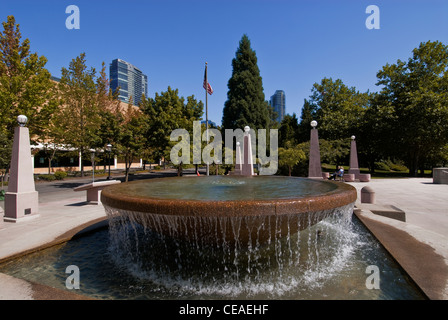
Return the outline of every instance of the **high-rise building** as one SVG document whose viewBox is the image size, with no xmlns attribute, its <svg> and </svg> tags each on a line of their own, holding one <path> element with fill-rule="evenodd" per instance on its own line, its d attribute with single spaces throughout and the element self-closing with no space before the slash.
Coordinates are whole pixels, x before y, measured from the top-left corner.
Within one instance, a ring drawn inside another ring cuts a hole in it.
<svg viewBox="0 0 448 320">
<path fill-rule="evenodd" d="M 276 92 L 271 96 L 270 100 L 270 104 L 271 106 L 277 114 L 277 119 L 276 119 L 279 123 L 284 119 L 285 113 L 285 92 L 282 90 L 276 90 Z"/>
<path fill-rule="evenodd" d="M 126 103 L 131 103 L 136 106 L 140 101 L 143 93 L 146 97 L 148 94 L 148 79 L 146 75 L 142 73 L 142 71 L 133 65 L 121 59 L 114 59 L 110 65 L 110 89 L 114 92 L 120 86 L 118 99 Z"/>
</svg>

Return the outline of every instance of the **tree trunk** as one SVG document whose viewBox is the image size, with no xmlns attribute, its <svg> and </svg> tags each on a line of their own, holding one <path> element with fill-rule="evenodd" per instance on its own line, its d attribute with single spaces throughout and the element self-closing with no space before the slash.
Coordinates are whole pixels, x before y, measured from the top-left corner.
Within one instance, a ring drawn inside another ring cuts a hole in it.
<svg viewBox="0 0 448 320">
<path fill-rule="evenodd" d="M 132 164 L 132 157 L 126 156 L 125 157 L 125 182 L 128 182 L 129 173 L 131 164 Z"/>
<path fill-rule="evenodd" d="M 54 147 L 52 153 L 48 158 L 49 162 L 49 166 L 48 170 L 49 168 L 48 174 L 51 174 L 52 164 L 51 165 L 52 161 L 52 160 L 55 156 L 56 149 Z"/>
<path fill-rule="evenodd" d="M 178 176 L 183 176 L 182 167 L 182 162 L 180 162 L 178 166 Z"/>
<path fill-rule="evenodd" d="M 83 157 L 83 151 L 81 147 L 80 153 L 80 157 L 79 157 L 81 172 L 81 177 L 84 177 L 84 172 Z"/>
<path fill-rule="evenodd" d="M 369 159 L 368 162 L 370 168 L 369 169 L 370 174 L 374 174 L 375 172 L 375 160 L 376 160 L 374 156 L 372 155 L 367 159 Z"/>
<path fill-rule="evenodd" d="M 411 177 L 415 177 L 417 172 L 418 166 L 419 153 L 417 148 L 416 148 L 412 151 L 411 152 L 409 164 L 409 176 Z"/>
<path fill-rule="evenodd" d="M 424 177 L 425 173 L 424 175 L 424 166 L 425 165 L 421 164 L 419 166 L 420 173 L 419 175 L 420 177 Z"/>
</svg>

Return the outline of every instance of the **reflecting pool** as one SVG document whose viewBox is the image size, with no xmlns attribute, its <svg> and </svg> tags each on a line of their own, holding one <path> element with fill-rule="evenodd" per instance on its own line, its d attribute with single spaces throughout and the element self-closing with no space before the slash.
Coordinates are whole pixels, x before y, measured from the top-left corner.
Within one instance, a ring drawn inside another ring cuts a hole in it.
<svg viewBox="0 0 448 320">
<path fill-rule="evenodd" d="M 296 299 L 423 299 L 426 298 L 379 243 L 351 212 L 348 210 L 327 218 L 300 232 L 256 246 L 219 248 L 162 236 L 131 222 L 120 222 L 57 246 L 0 265 L 0 272 L 66 290 L 66 280 L 70 273 L 66 273 L 66 268 L 72 264 L 80 269 L 80 289 L 71 291 L 98 299 Z M 379 289 L 371 288 L 374 281 L 370 266 L 374 266 L 379 272 Z"/>
</svg>

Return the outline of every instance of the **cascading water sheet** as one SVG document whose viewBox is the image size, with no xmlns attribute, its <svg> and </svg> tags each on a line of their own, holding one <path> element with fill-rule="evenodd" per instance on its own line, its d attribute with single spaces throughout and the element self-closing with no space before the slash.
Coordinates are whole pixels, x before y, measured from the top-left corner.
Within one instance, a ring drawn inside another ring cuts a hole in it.
<svg viewBox="0 0 448 320">
<path fill-rule="evenodd" d="M 356 247 L 357 235 L 352 229 L 351 216 L 354 205 L 348 205 L 337 209 L 331 216 L 310 228 L 281 237 L 279 232 L 274 232 L 268 241 L 261 243 L 256 239 L 252 239 L 247 243 L 238 241 L 234 242 L 219 241 L 211 243 L 198 237 L 187 241 L 180 237 L 175 237 L 181 223 L 172 217 L 156 216 L 152 219 L 160 219 L 159 224 L 172 229 L 169 233 L 157 233 L 157 228 L 146 229 L 132 220 L 133 213 L 116 215 L 113 208 L 107 208 L 108 215 L 112 216 L 110 227 L 110 253 L 116 264 L 124 268 L 136 278 L 150 282 L 169 292 L 177 291 L 183 295 L 192 295 L 203 294 L 238 298 L 267 296 L 278 297 L 294 297 L 301 289 L 305 292 L 313 287 L 319 287 L 343 271 Z M 199 222 L 195 220 L 186 223 L 197 223 L 211 230 L 216 229 L 218 225 L 230 224 L 236 239 L 241 231 L 241 221 L 251 217 L 242 217 L 235 219 L 212 218 L 208 217 Z"/>
</svg>

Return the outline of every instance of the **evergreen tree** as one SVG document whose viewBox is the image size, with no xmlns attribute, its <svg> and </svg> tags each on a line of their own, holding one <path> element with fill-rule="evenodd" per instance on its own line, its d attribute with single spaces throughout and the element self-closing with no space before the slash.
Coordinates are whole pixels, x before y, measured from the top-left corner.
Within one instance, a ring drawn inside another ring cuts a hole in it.
<svg viewBox="0 0 448 320">
<path fill-rule="evenodd" d="M 300 121 L 298 127 L 298 142 L 300 143 L 304 142 L 309 141 L 310 137 L 310 131 L 311 127 L 310 125 L 312 120 L 315 120 L 316 116 L 316 106 L 312 104 L 306 99 L 304 99 L 304 103 L 301 112 Z"/>
<path fill-rule="evenodd" d="M 295 113 L 294 112 L 292 116 L 288 114 L 286 115 L 285 116 L 280 125 L 279 132 L 279 147 L 281 147 L 285 148 L 288 143 L 292 145 L 297 145 L 298 143 L 298 120 Z"/>
<path fill-rule="evenodd" d="M 270 128 L 270 118 L 271 114 L 270 107 L 265 99 L 262 83 L 262 78 L 257 63 L 257 59 L 255 51 L 251 49 L 250 41 L 247 35 L 243 35 L 238 47 L 235 58 L 232 61 L 233 70 L 232 75 L 228 82 L 228 99 L 225 103 L 223 111 L 222 125 L 224 129 L 241 129 L 248 125 L 253 129 Z"/>
</svg>

